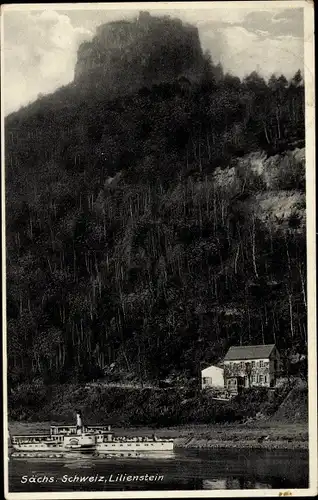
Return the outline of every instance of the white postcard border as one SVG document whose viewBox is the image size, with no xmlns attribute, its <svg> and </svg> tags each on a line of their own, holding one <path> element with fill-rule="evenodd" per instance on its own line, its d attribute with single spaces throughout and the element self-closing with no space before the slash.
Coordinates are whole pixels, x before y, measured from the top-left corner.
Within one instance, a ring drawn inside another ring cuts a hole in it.
<svg viewBox="0 0 318 500">
<path fill-rule="evenodd" d="M 68 492 L 14 493 L 8 491 L 8 439 L 7 398 L 6 315 L 6 279 L 5 214 L 5 188 L 4 147 L 1 148 L 2 212 L 1 222 L 2 244 L 2 293 L 3 369 L 4 465 L 5 499 L 10 500 L 82 499 L 119 498 L 160 498 L 164 497 L 175 498 L 265 497 L 282 496 L 317 496 L 317 377 L 316 300 L 316 228 L 315 219 L 316 211 L 315 188 L 316 184 L 315 171 L 315 111 L 314 38 L 314 3 L 306 0 L 269 0 L 271 1 L 185 2 L 102 3 L 16 4 L 1 6 L 1 46 L 3 47 L 4 13 L 10 11 L 57 10 L 119 10 L 124 8 L 128 10 L 153 10 L 200 9 L 204 10 L 217 9 L 244 8 L 259 10 L 266 8 L 304 8 L 304 61 L 305 97 L 306 165 L 307 266 L 308 336 L 308 370 L 309 424 L 309 488 L 304 489 L 216 490 L 133 491 L 121 492 L 112 491 L 94 492 Z M 4 97 L 1 93 L 1 142 L 4 146 Z M 1 52 L 1 76 L 5 71 L 3 50 Z"/>
</svg>

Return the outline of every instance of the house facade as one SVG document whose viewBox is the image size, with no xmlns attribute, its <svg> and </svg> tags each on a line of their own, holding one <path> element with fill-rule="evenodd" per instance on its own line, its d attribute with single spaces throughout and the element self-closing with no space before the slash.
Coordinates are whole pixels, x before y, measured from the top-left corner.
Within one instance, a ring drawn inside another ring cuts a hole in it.
<svg viewBox="0 0 318 500">
<path fill-rule="evenodd" d="M 279 377 L 281 369 L 281 362 L 279 352 L 274 344 L 268 345 L 242 346 L 234 346 L 229 349 L 224 359 L 224 380 L 225 388 L 230 392 L 239 392 L 241 388 L 258 387 L 275 387 L 277 378 Z"/>
<path fill-rule="evenodd" d="M 215 366 L 209 366 L 201 371 L 201 385 L 202 389 L 211 388 L 215 388 L 219 389 L 224 388 L 224 371 L 222 368 Z"/>
</svg>

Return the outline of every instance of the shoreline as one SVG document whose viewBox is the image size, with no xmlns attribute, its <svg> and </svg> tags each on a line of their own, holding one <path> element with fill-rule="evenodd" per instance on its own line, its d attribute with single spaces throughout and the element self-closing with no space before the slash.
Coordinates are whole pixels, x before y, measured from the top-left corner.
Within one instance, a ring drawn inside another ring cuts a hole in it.
<svg viewBox="0 0 318 500">
<path fill-rule="evenodd" d="M 241 424 L 228 426 L 226 425 L 204 425 L 196 424 L 184 426 L 160 428 L 145 427 L 117 428 L 113 427 L 114 433 L 123 434 L 129 436 L 141 436 L 154 433 L 159 437 L 168 437 L 174 439 L 175 449 L 203 450 L 220 449 L 247 449 L 280 450 L 308 450 L 308 425 L 305 423 L 300 423 L 288 424 L 280 422 L 270 422 L 256 422 L 252 425 L 247 425 Z M 10 421 L 8 424 L 10 435 L 39 433 L 49 431 L 49 427 L 54 422 L 20 422 Z"/>
<path fill-rule="evenodd" d="M 237 442 L 230 440 L 226 441 L 222 440 L 217 441 L 215 440 L 205 440 L 193 438 L 189 439 L 184 438 L 180 439 L 175 439 L 175 449 L 205 450 L 216 449 L 256 449 L 263 450 L 308 450 L 308 441 L 289 442 L 281 441 L 264 441 L 262 442 L 245 440 Z"/>
</svg>

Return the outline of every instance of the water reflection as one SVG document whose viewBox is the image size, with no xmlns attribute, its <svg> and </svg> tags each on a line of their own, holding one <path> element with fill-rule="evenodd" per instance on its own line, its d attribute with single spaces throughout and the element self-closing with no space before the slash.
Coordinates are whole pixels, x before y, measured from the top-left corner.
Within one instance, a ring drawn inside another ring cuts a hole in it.
<svg viewBox="0 0 318 500">
<path fill-rule="evenodd" d="M 246 480 L 243 476 L 237 479 L 233 478 L 219 479 L 207 480 L 203 480 L 202 485 L 202 489 L 222 490 L 227 489 L 267 489 L 272 488 L 272 485 L 264 482 Z"/>
<path fill-rule="evenodd" d="M 171 459 L 157 459 L 153 457 L 146 459 L 97 459 L 85 456 L 79 459 L 68 457 L 64 460 L 46 461 L 42 459 L 32 460 L 25 459 L 20 460 L 12 458 L 9 463 L 9 479 L 10 491 L 22 492 L 39 491 L 87 491 L 110 490 L 124 491 L 131 490 L 216 490 L 304 488 L 308 488 L 308 453 L 301 451 L 234 450 L 190 451 L 179 452 Z M 147 474 L 152 475 L 159 474 L 163 476 L 163 480 L 159 482 L 128 482 L 124 481 L 111 484 L 107 482 L 82 483 L 62 482 L 64 474 L 71 475 L 77 474 L 81 476 L 98 475 L 106 477 L 112 474 L 141 475 Z M 21 476 L 33 474 L 39 476 L 47 474 L 55 478 L 53 484 L 21 484 Z"/>
</svg>

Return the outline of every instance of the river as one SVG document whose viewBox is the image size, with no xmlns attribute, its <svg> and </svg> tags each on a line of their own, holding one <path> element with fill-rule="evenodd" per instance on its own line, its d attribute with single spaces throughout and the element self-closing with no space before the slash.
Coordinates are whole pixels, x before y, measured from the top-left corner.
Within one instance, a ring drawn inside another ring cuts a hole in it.
<svg viewBox="0 0 318 500">
<path fill-rule="evenodd" d="M 257 489 L 308 488 L 308 453 L 300 450 L 238 450 L 239 449 L 223 450 L 179 450 L 170 458 L 161 458 L 99 459 L 85 456 L 60 459 L 25 459 L 9 458 L 9 492 L 82 491 L 92 491 L 115 490 L 119 491 L 138 490 L 202 490 L 225 489 Z"/>
</svg>

